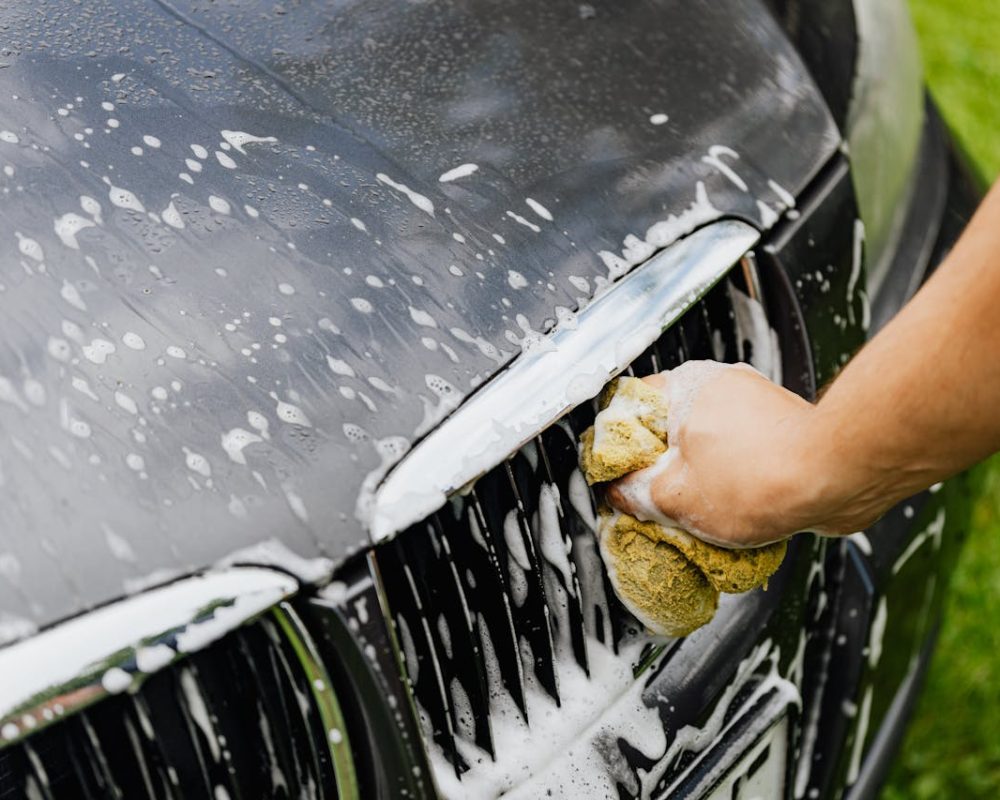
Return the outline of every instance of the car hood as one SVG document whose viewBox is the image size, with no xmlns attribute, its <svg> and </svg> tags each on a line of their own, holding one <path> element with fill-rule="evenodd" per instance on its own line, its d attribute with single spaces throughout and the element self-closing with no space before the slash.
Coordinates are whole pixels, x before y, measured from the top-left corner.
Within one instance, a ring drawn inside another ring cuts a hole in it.
<svg viewBox="0 0 1000 800">
<path fill-rule="evenodd" d="M 0 270 L 0 641 L 269 541 L 245 560 L 268 560 L 285 551 L 326 570 L 368 543 L 358 493 L 420 436 L 540 335 L 650 253 L 710 220 L 735 215 L 766 229 L 839 145 L 839 136 L 813 83 L 766 11 L 735 0 L 614 4 L 349 2 L 303 4 L 53 0 L 38 4 L 7 4 L 0 12 L 7 47 L 0 56 L 0 211 L 4 242 Z"/>
</svg>

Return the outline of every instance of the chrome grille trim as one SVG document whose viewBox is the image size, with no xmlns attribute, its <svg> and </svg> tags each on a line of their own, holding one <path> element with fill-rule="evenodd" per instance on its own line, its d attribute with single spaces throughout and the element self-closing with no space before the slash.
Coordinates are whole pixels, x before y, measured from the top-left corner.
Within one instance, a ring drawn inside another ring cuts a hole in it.
<svg viewBox="0 0 1000 800">
<path fill-rule="evenodd" d="M 234 567 L 186 578 L 133 596 L 69 620 L 43 632 L 0 649 L 0 743 L 1 749 L 112 694 L 136 689 L 146 677 L 170 665 L 184 654 L 198 651 L 293 595 L 299 586 L 290 576 L 270 569 Z"/>
<path fill-rule="evenodd" d="M 741 221 L 726 220 L 708 226 L 679 241 L 634 270 L 577 314 L 574 325 L 560 324 L 548 337 L 522 354 L 431 433 L 395 467 L 369 497 L 362 496 L 358 511 L 375 542 L 386 540 L 441 508 L 448 497 L 491 469 L 581 403 L 595 396 L 609 380 L 621 372 L 721 279 L 759 239 L 758 231 Z"/>
<path fill-rule="evenodd" d="M 153 600 L 164 604 L 175 598 L 199 607 L 188 622 L 167 630 L 164 617 L 184 610 L 165 606 L 152 615 L 150 603 L 130 599 L 107 609 L 111 623 L 127 623 L 119 638 L 168 648 L 173 657 L 136 669 L 137 645 L 127 645 L 106 659 L 84 667 L 68 685 L 89 688 L 110 670 L 118 670 L 130 679 L 80 696 L 85 702 L 73 704 L 72 691 L 29 698 L 19 709 L 22 735 L 0 747 L 0 799 L 39 798 L 54 800 L 98 797 L 161 800 L 268 797 L 321 797 L 356 800 L 361 796 L 349 731 L 335 686 L 311 634 L 291 602 L 282 598 L 297 589 L 296 581 L 270 570 L 239 568 L 222 576 L 208 575 L 173 592 L 151 591 Z M 106 634 L 116 626 L 100 618 L 88 629 L 90 614 L 47 633 L 56 644 L 68 646 L 80 641 L 80 625 L 90 634 Z M 164 628 L 156 640 L 131 638 L 141 624 L 136 609 L 156 618 L 146 624 Z M 226 601 L 227 590 L 234 590 L 234 571 L 243 593 Z M 24 722 L 29 714 L 40 713 L 47 724 Z M 43 702 L 43 713 L 23 710 Z"/>
</svg>

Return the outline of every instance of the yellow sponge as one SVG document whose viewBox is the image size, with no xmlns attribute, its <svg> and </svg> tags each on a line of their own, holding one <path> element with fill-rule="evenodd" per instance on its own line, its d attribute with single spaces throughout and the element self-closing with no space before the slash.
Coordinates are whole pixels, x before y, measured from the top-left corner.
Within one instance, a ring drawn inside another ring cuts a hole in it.
<svg viewBox="0 0 1000 800">
<path fill-rule="evenodd" d="M 785 541 L 754 549 L 732 550 L 711 545 L 677 528 L 642 521 L 604 506 L 600 509 L 598 532 L 600 550 L 614 588 L 628 609 L 654 633 L 670 636 L 684 636 L 710 621 L 718 604 L 719 592 L 741 593 L 765 584 L 780 565 L 786 552 Z M 667 449 L 666 421 L 668 408 L 661 394 L 637 378 L 623 378 L 611 383 L 600 400 L 601 408 L 594 425 L 581 436 L 580 465 L 589 484 L 603 483 L 652 465 Z"/>
</svg>

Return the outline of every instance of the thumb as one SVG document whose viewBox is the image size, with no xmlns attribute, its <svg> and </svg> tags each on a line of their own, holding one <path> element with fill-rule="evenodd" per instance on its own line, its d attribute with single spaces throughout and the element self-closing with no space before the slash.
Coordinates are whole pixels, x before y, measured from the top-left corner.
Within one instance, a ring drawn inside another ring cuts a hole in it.
<svg viewBox="0 0 1000 800">
<path fill-rule="evenodd" d="M 630 473 L 608 485 L 607 499 L 613 507 L 642 521 L 655 522 L 668 527 L 679 527 L 678 521 L 686 516 L 686 492 L 682 465 L 675 449 L 669 449 L 653 466 Z"/>
</svg>

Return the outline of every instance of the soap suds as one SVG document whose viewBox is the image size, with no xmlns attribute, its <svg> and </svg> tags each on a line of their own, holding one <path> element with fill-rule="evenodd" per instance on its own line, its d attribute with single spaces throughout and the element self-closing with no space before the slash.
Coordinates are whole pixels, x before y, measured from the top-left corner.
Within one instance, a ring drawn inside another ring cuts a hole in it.
<svg viewBox="0 0 1000 800">
<path fill-rule="evenodd" d="M 439 182 L 445 183 L 454 181 L 471 175 L 478 171 L 478 165 L 471 163 L 467 163 L 458 166 L 443 173 L 439 178 Z"/>
<path fill-rule="evenodd" d="M 407 197 L 414 206 L 432 216 L 435 214 L 435 208 L 433 202 L 425 196 L 416 192 L 404 184 L 395 181 L 383 173 L 378 173 L 376 176 L 377 180 L 402 194 Z"/>
</svg>

